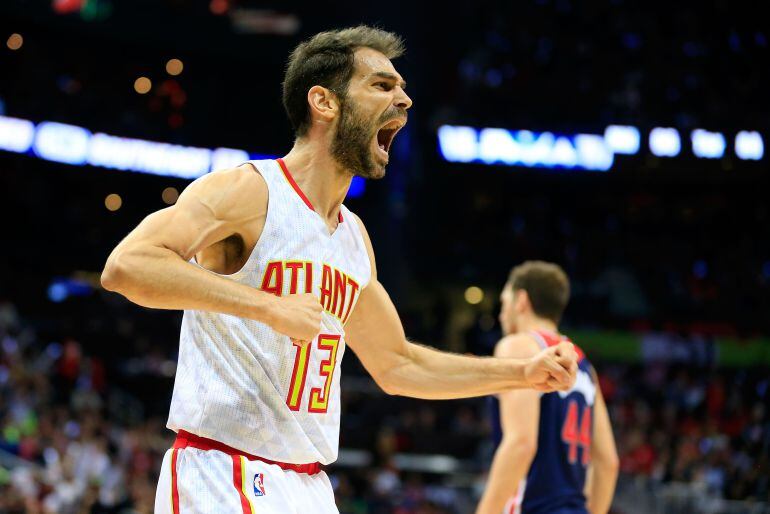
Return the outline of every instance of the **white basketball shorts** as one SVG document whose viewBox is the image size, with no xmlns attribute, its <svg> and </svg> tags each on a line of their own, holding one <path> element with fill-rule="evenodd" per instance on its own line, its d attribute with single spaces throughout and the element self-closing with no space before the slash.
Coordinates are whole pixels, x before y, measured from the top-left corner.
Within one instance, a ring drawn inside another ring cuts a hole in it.
<svg viewBox="0 0 770 514">
<path fill-rule="evenodd" d="M 338 514 L 331 485 L 327 476 L 317 465 L 293 465 L 276 463 L 243 453 L 217 442 L 180 432 L 174 447 L 165 452 L 155 498 L 155 514 L 297 514 L 301 513 Z"/>
</svg>

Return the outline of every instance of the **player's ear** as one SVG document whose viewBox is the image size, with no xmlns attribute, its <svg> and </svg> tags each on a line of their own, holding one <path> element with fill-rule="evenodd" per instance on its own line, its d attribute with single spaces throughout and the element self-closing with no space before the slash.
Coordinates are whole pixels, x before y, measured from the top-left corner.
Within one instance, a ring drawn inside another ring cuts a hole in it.
<svg viewBox="0 0 770 514">
<path fill-rule="evenodd" d="M 329 89 L 318 85 L 316 85 L 308 90 L 307 99 L 312 120 L 316 120 L 328 123 L 332 122 L 339 112 L 339 100 L 336 94 Z"/>
<path fill-rule="evenodd" d="M 531 304 L 526 290 L 521 289 L 517 291 L 515 296 L 514 307 L 516 312 L 522 312 L 531 309 Z"/>
</svg>

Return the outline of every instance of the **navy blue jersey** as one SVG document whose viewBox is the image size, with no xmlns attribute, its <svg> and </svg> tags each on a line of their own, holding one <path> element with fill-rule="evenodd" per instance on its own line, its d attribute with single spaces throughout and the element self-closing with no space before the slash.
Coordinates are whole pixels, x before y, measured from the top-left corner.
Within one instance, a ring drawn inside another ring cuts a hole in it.
<svg viewBox="0 0 770 514">
<path fill-rule="evenodd" d="M 594 382 L 590 363 L 583 352 L 575 346 L 579 358 L 577 380 L 572 389 L 566 392 L 556 392 L 541 395 L 537 452 L 526 478 L 520 486 L 516 497 L 511 499 L 505 513 L 540 514 L 552 513 L 577 514 L 586 513 L 584 490 L 587 467 L 590 462 L 590 450 L 592 437 L 593 409 L 597 386 Z M 544 331 L 530 332 L 543 349 L 569 339 L 562 335 Z M 502 432 L 500 421 L 499 403 L 496 398 L 493 402 L 493 424 L 496 444 L 500 443 Z"/>
</svg>

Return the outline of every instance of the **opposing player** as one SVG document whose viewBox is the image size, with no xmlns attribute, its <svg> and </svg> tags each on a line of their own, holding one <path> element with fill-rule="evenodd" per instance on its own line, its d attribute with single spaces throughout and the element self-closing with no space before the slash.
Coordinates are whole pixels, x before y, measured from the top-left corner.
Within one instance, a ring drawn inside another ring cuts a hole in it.
<svg viewBox="0 0 770 514">
<path fill-rule="evenodd" d="M 593 368 L 581 350 L 577 349 L 579 358 L 576 384 L 568 390 L 545 394 L 527 390 L 512 391 L 499 395 L 497 438 L 499 444 L 490 470 L 487 487 L 475 514 L 565 514 L 606 513 L 610 506 L 617 476 L 618 459 L 608 413 Z M 495 355 L 502 358 L 529 358 L 568 339 L 558 332 L 558 323 L 569 299 L 569 281 L 562 269 L 554 264 L 537 261 L 529 261 L 513 269 L 501 295 L 502 305 L 500 319 L 505 336 L 497 345 Z"/>
<path fill-rule="evenodd" d="M 155 513 L 336 513 L 332 489 L 320 467 L 337 459 L 340 416 L 340 363 L 347 343 L 386 393 L 437 399 L 484 395 L 518 388 L 567 389 L 574 383 L 577 356 L 571 344 L 562 344 L 525 359 L 471 358 L 441 352 L 407 341 L 396 310 L 378 280 L 373 251 L 362 221 L 342 205 L 353 176 L 382 178 L 394 136 L 404 126 L 411 103 L 404 82 L 389 60 L 403 53 L 402 41 L 394 34 L 364 26 L 319 34 L 298 46 L 290 56 L 283 85 L 283 102 L 296 134 L 295 146 L 283 159 L 253 161 L 233 169 L 214 172 L 190 184 L 174 206 L 149 215 L 111 253 L 102 276 L 104 286 L 143 306 L 183 310 L 178 366 L 167 427 L 178 433 L 175 445 L 164 457 L 156 498 Z"/>
</svg>

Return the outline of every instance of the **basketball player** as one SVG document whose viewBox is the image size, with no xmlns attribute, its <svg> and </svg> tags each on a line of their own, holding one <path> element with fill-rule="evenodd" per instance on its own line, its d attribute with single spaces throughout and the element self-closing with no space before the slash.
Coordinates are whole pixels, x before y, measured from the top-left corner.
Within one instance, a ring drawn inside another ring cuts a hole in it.
<svg viewBox="0 0 770 514">
<path fill-rule="evenodd" d="M 617 476 L 618 459 L 608 413 L 598 385 L 596 374 L 584 353 L 576 347 L 578 358 L 577 380 L 572 388 L 550 393 L 520 390 L 500 394 L 496 423 L 498 446 L 491 468 L 486 489 L 477 510 L 477 514 L 587 514 L 605 514 L 610 506 Z M 502 306 L 500 320 L 505 336 L 497 345 L 495 355 L 501 358 L 527 358 L 536 355 L 544 349 L 554 347 L 569 339 L 558 332 L 558 324 L 569 297 L 569 280 L 559 265 L 537 261 L 529 261 L 513 269 L 501 295 Z"/>
<path fill-rule="evenodd" d="M 411 103 L 403 80 L 390 61 L 404 51 L 398 35 L 363 26 L 319 34 L 298 46 L 290 56 L 283 85 L 283 102 L 296 134 L 295 145 L 283 159 L 252 161 L 235 168 L 208 174 L 188 186 L 175 205 L 147 216 L 111 253 L 102 276 L 104 286 L 145 307 L 184 310 L 177 371 L 167 426 L 178 434 L 174 447 L 165 454 L 156 496 L 155 513 L 270 513 L 337 513 L 329 480 L 320 467 L 337 458 L 340 420 L 340 363 L 347 344 L 386 393 L 424 398 L 445 399 L 484 395 L 519 388 L 565 390 L 575 381 L 577 355 L 570 343 L 561 344 L 526 359 L 471 358 L 441 352 L 407 341 L 398 314 L 378 279 L 371 243 L 361 220 L 341 204 L 354 174 L 373 179 L 383 177 L 394 135 L 404 126 Z"/>
</svg>

